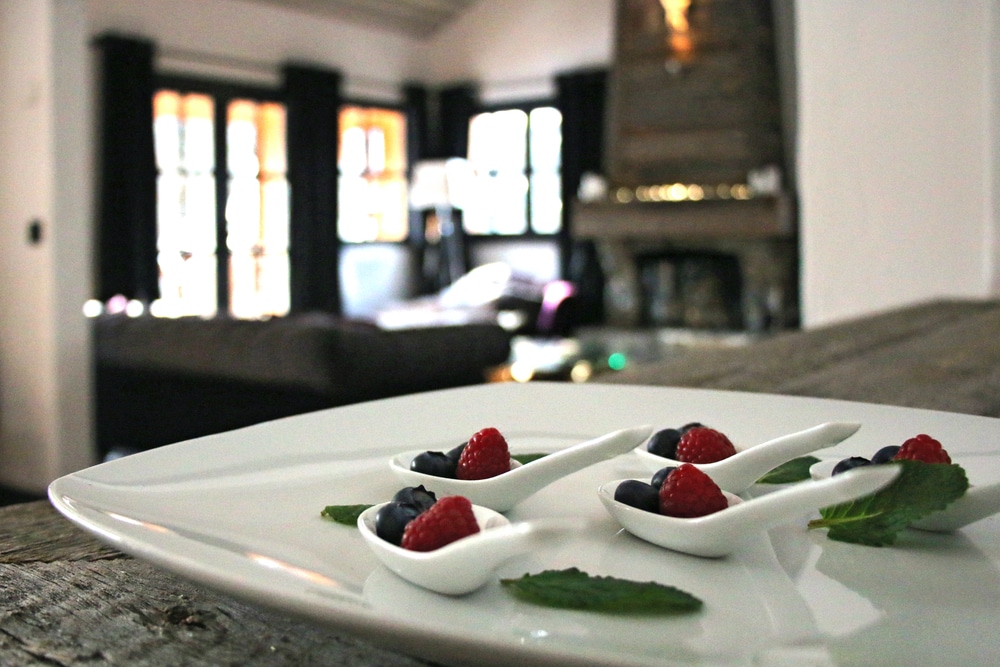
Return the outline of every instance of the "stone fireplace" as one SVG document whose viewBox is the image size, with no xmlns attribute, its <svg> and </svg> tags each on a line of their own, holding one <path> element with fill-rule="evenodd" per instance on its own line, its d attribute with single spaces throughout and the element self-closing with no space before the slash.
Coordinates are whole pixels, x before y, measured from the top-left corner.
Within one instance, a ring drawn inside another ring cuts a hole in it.
<svg viewBox="0 0 1000 667">
<path fill-rule="evenodd" d="M 794 198 L 783 178 L 785 162 L 771 4 L 769 0 L 617 0 L 615 57 L 609 80 L 605 137 L 606 194 L 571 203 L 573 237 L 594 240 L 606 278 L 605 313 L 609 324 L 625 326 L 654 325 L 758 330 L 797 325 L 797 249 Z"/>
</svg>

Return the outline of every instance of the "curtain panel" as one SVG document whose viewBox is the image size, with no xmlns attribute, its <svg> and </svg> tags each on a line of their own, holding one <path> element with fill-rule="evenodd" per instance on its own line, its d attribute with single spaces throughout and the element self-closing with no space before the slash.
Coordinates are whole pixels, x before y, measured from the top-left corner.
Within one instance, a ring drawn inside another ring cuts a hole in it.
<svg viewBox="0 0 1000 667">
<path fill-rule="evenodd" d="M 574 241 L 572 234 L 572 211 L 583 173 L 603 174 L 605 109 L 605 97 L 607 72 L 602 69 L 565 73 L 556 77 L 557 106 L 562 115 L 562 130 L 561 167 L 563 208 L 560 238 L 561 273 L 577 286 L 579 323 L 603 322 L 603 302 L 604 280 L 593 241 Z"/>
<path fill-rule="evenodd" d="M 339 314 L 342 309 L 340 290 L 339 263 L 340 242 L 337 225 L 338 203 L 338 154 L 339 132 L 338 116 L 341 103 L 341 76 L 339 72 L 309 66 L 289 64 L 283 69 L 286 110 L 288 177 L 290 189 L 290 312 L 324 311 Z"/>
<path fill-rule="evenodd" d="M 99 51 L 100 85 L 100 178 L 97 233 L 98 296 L 103 302 L 117 294 L 150 302 L 159 296 L 156 239 L 156 171 L 153 130 L 153 74 L 154 44 L 141 39 L 104 34 L 94 42 Z"/>
</svg>

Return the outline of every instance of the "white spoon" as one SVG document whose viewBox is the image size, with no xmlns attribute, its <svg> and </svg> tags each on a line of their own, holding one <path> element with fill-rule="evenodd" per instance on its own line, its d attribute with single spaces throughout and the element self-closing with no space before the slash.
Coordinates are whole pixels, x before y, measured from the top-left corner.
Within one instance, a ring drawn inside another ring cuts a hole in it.
<svg viewBox="0 0 1000 667">
<path fill-rule="evenodd" d="M 910 527 L 936 532 L 951 532 L 987 517 L 1000 512 L 1000 481 L 991 484 L 970 486 L 963 496 L 950 503 L 946 508 L 926 516 L 910 525 Z M 819 462 L 810 467 L 810 474 L 813 479 L 825 479 L 830 477 L 838 460 L 828 459 Z"/>
<path fill-rule="evenodd" d="M 411 486 L 423 485 L 426 489 L 440 495 L 461 495 L 469 499 L 473 504 L 485 506 L 502 513 L 513 508 L 517 503 L 560 478 L 590 465 L 630 451 L 647 438 L 652 433 L 652 427 L 647 425 L 615 431 L 585 442 L 554 452 L 522 466 L 512 459 L 509 471 L 491 478 L 480 480 L 461 480 L 425 474 L 410 470 L 410 461 L 423 451 L 412 451 L 399 454 L 390 459 L 390 468 L 405 483 Z"/>
<path fill-rule="evenodd" d="M 582 530 L 587 522 L 577 519 L 547 519 L 511 524 L 507 518 L 495 511 L 478 505 L 473 505 L 473 510 L 480 526 L 480 532 L 456 541 L 435 550 L 426 552 L 407 550 L 378 537 L 375 531 L 375 517 L 381 505 L 375 505 L 362 513 L 358 519 L 358 527 L 364 539 L 381 563 L 403 579 L 429 590 L 448 595 L 460 595 L 476 590 L 492 578 L 497 567 L 510 558 L 530 550 L 552 535 L 573 530 Z"/>
<path fill-rule="evenodd" d="M 838 444 L 858 431 L 861 425 L 855 422 L 828 422 L 802 431 L 786 435 L 739 451 L 735 454 L 718 462 L 694 465 L 711 477 L 722 490 L 738 494 L 746 490 L 765 474 L 777 466 L 799 456 Z M 654 472 L 664 467 L 682 465 L 678 461 L 648 452 L 644 445 L 635 450 L 640 457 Z"/>
<path fill-rule="evenodd" d="M 606 483 L 599 488 L 599 496 L 606 509 L 629 533 L 658 546 L 698 556 L 719 557 L 727 555 L 736 549 L 742 540 L 752 535 L 826 506 L 848 501 L 874 492 L 890 483 L 900 473 L 897 466 L 858 469 L 825 480 L 800 483 L 748 500 L 741 500 L 738 496 L 725 492 L 730 507 L 709 515 L 693 518 L 680 518 L 662 515 L 633 507 L 614 500 L 614 492 L 621 480 Z"/>
</svg>

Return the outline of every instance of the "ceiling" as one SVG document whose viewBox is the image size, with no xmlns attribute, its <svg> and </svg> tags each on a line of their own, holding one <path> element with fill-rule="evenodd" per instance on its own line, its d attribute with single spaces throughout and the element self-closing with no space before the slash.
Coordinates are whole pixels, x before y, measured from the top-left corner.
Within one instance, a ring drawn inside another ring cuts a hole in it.
<svg viewBox="0 0 1000 667">
<path fill-rule="evenodd" d="M 479 0 L 247 0 L 254 2 L 273 5 L 313 14 L 317 16 L 348 21 L 372 28 L 389 30 L 419 39 L 427 38 Z"/>
</svg>

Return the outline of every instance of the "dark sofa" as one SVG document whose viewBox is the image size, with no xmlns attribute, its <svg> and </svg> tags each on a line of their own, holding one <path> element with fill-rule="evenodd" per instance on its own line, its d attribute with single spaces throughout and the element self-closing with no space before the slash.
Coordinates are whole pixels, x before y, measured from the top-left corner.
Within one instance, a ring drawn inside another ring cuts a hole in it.
<svg viewBox="0 0 1000 667">
<path fill-rule="evenodd" d="M 97 445 L 99 458 L 141 450 L 290 415 L 374 399 L 484 382 L 489 369 L 508 360 L 511 336 L 496 324 L 473 324 L 387 331 L 363 322 L 341 320 L 320 313 L 259 321 L 226 319 L 129 317 L 108 314 L 95 319 Z"/>
</svg>

